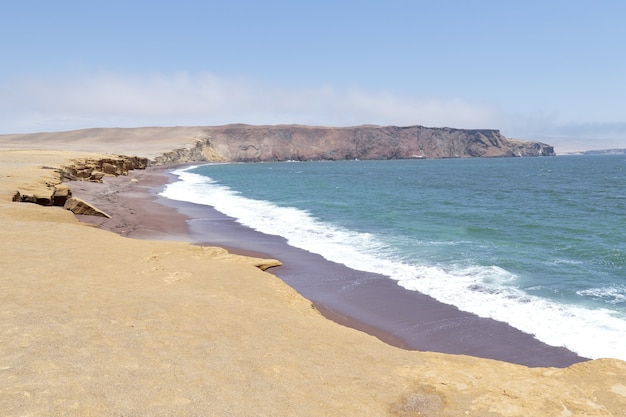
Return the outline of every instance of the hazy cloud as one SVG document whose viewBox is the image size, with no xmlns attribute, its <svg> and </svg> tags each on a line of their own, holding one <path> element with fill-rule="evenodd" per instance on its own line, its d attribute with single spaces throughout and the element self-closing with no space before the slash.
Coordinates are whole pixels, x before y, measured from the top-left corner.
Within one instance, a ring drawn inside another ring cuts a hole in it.
<svg viewBox="0 0 626 417">
<path fill-rule="evenodd" d="M 122 127 L 200 125 L 216 125 L 232 123 L 267 124 L 303 124 L 337 126 L 367 124 L 390 125 L 421 125 L 433 127 L 478 128 L 500 129 L 506 137 L 540 140 L 557 145 L 559 150 L 597 149 L 611 147 L 626 147 L 626 123 L 570 122 L 560 112 L 541 109 L 508 109 L 460 98 L 422 98 L 385 91 L 372 91 L 356 88 L 341 89 L 328 85 L 291 88 L 263 84 L 245 79 L 223 78 L 208 73 L 194 74 L 182 72 L 171 75 L 156 74 L 138 75 L 110 73 L 73 77 L 24 78 L 0 84 L 0 133 L 19 133 L 66 130 L 93 127 Z"/>
<path fill-rule="evenodd" d="M 231 123 L 271 124 L 292 123 L 341 126 L 359 124 L 444 126 L 462 128 L 498 128 L 496 112 L 488 106 L 459 99 L 417 98 L 381 91 L 368 91 L 356 88 L 338 89 L 332 86 L 318 86 L 289 89 L 282 87 L 254 83 L 248 80 L 222 78 L 209 74 L 190 74 L 185 72 L 172 75 L 153 74 L 145 76 L 104 73 L 93 76 L 21 79 L 0 86 L 4 99 L 0 105 L 4 119 L 1 128 L 5 133 L 44 130 L 58 130 L 102 126 L 108 127 L 117 126 L 121 127 L 155 125 L 213 125 Z"/>
<path fill-rule="evenodd" d="M 591 123 L 571 123 L 556 127 L 555 131 L 560 134 L 566 136 L 574 136 L 581 137 L 596 136 L 608 138 L 626 138 L 626 123 L 602 123 L 594 122 L 596 123 L 589 122 Z"/>
</svg>

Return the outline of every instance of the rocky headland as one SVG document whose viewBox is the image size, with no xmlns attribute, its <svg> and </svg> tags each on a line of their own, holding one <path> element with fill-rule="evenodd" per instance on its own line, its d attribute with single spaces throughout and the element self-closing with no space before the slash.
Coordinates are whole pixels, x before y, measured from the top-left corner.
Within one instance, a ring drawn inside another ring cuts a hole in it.
<svg viewBox="0 0 626 417">
<path fill-rule="evenodd" d="M 478 130 L 411 126 L 406 127 L 365 125 L 353 127 L 328 127 L 293 125 L 260 126 L 239 124 L 221 126 L 193 127 L 103 128 L 86 129 L 64 132 L 0 135 L 0 144 L 14 148 L 58 149 L 60 143 L 66 148 L 76 151 L 104 152 L 91 157 L 74 160 L 58 168 L 50 168 L 56 180 L 39 184 L 36 188 L 16 190 L 12 201 L 30 202 L 42 205 L 63 206 L 76 214 L 87 214 L 106 217 L 109 216 L 86 202 L 74 197 L 67 185 L 60 185 L 62 181 L 74 180 L 100 182 L 104 176 L 126 176 L 130 170 L 143 169 L 151 165 L 170 165 L 203 162 L 273 162 L 282 161 L 415 159 L 438 158 L 517 157 L 554 156 L 554 147 L 544 143 L 507 139 L 498 130 L 482 129 Z M 138 153 L 143 156 L 127 156 Z"/>
<path fill-rule="evenodd" d="M 356 159 L 371 160 L 436 158 L 499 157 L 554 156 L 554 147 L 543 143 L 507 139 L 497 130 L 476 130 L 411 126 L 407 127 L 389 126 L 323 127 L 292 125 L 256 126 L 239 124 L 204 128 L 191 144 L 165 153 L 155 158 L 157 164 L 206 161 L 211 162 L 266 162 L 270 161 L 351 160 Z"/>
<path fill-rule="evenodd" d="M 553 146 L 539 142 L 522 141 L 506 138 L 498 130 L 484 129 L 477 130 L 412 126 L 405 127 L 368 125 L 349 127 L 331 127 L 292 125 L 259 126 L 242 124 L 219 126 L 120 128 L 96 128 L 71 131 L 24 134 L 0 135 L 0 143 L 12 148 L 56 149 L 61 142 L 66 150 L 129 155 L 139 154 L 157 164 L 197 162 L 251 162 L 296 160 L 300 161 L 317 160 L 454 158 L 483 157 L 506 157 L 551 156 L 556 155 Z"/>
</svg>

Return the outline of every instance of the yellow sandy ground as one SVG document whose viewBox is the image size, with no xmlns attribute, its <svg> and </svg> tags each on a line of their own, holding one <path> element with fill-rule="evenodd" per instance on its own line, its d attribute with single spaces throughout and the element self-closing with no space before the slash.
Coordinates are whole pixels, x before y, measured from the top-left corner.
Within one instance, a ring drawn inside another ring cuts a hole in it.
<svg viewBox="0 0 626 417">
<path fill-rule="evenodd" d="M 204 248 L 181 243 L 129 239 L 79 223 L 71 213 L 60 208 L 10 202 L 14 190 L 40 187 L 56 180 L 53 168 L 84 153 L 0 149 L 0 416 L 494 416 L 626 416 L 626 363 L 618 360 L 597 360 L 562 369 L 537 369 L 470 357 L 405 351 L 385 344 L 373 337 L 326 320 L 308 302 L 274 276 L 253 266 L 255 260 L 232 255 L 219 248 Z"/>
</svg>

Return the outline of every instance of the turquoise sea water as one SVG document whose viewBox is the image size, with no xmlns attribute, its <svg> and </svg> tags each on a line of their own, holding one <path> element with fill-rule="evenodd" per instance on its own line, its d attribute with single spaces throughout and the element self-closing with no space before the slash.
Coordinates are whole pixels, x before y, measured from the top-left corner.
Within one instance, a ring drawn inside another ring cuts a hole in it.
<svg viewBox="0 0 626 417">
<path fill-rule="evenodd" d="M 626 358 L 626 156 L 562 156 L 531 158 L 313 162 L 204 165 L 176 171 L 180 181 L 170 184 L 161 194 L 169 198 L 214 206 L 220 211 L 261 232 L 284 236 L 292 244 L 353 268 L 386 274 L 407 290 L 415 290 L 478 315 L 504 321 L 551 345 L 564 346 L 584 356 Z"/>
</svg>

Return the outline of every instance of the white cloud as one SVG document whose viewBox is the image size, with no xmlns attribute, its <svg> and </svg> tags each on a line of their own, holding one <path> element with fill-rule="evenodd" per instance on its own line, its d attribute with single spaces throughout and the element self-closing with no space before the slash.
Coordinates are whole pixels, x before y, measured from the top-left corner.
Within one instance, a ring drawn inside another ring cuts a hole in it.
<svg viewBox="0 0 626 417">
<path fill-rule="evenodd" d="M 489 106 L 460 99 L 415 98 L 383 91 L 368 91 L 356 88 L 342 90 L 329 86 L 291 88 L 263 85 L 246 80 L 222 78 L 207 73 L 191 74 L 185 72 L 172 75 L 153 74 L 145 76 L 105 73 L 90 76 L 72 77 L 25 78 L 0 85 L 0 91 L 5 99 L 0 104 L 2 118 L 0 128 L 4 133 L 74 129 L 86 127 L 112 127 L 190 125 L 215 125 L 231 123 L 270 124 L 291 123 L 340 126 L 363 124 L 444 126 L 462 128 L 498 128 L 496 111 Z"/>
</svg>

